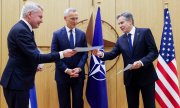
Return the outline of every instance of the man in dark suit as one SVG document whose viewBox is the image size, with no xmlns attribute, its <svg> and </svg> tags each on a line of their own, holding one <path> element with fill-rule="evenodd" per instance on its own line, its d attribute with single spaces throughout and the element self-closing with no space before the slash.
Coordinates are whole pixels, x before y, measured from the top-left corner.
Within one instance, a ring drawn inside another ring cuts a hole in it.
<svg viewBox="0 0 180 108">
<path fill-rule="evenodd" d="M 78 52 L 78 53 L 70 58 L 65 59 L 61 60 L 57 60 L 56 63 L 55 79 L 57 84 L 58 96 L 59 100 L 60 108 L 71 108 L 71 99 L 70 94 L 71 96 L 70 90 L 72 93 L 72 107 L 75 108 L 82 108 L 84 107 L 83 96 L 83 90 L 85 75 L 84 65 L 85 65 L 88 56 L 87 52 Z M 64 19 L 66 22 L 66 26 L 65 26 L 58 30 L 54 32 L 51 47 L 52 52 L 62 51 L 63 50 L 71 48 L 80 47 L 87 47 L 87 43 L 85 33 L 82 31 L 76 28 L 76 26 L 78 19 L 78 14 L 75 8 L 69 8 L 65 10 L 64 15 Z"/>
<path fill-rule="evenodd" d="M 109 60 L 113 59 L 119 55 L 122 54 L 122 55 L 124 62 L 124 66 L 125 68 L 128 64 L 132 64 L 132 66 L 130 70 L 124 72 L 124 82 L 126 90 L 127 100 L 128 104 L 128 108 L 139 108 L 139 94 L 141 90 L 144 106 L 144 108 L 155 108 L 155 82 L 158 78 L 153 65 L 153 61 L 157 58 L 158 54 L 157 48 L 152 34 L 149 28 L 138 28 L 134 27 L 134 22 L 132 14 L 128 12 L 126 12 L 117 16 L 118 25 L 119 25 L 124 34 L 120 37 L 118 39 L 116 43 L 114 48 L 110 52 L 106 52 L 104 53 L 98 50 L 94 50 L 93 53 L 94 54 L 101 57 L 103 61 L 104 60 Z"/>
<path fill-rule="evenodd" d="M 9 58 L 6 66 L 2 75 L 1 82 L 0 82 L 3 87 L 3 90 L 6 101 L 8 105 L 8 108 L 28 108 L 29 106 L 29 89 L 31 89 L 34 85 L 34 81 L 36 72 L 38 65 L 38 64 L 42 63 L 53 62 L 53 61 L 61 59 L 65 57 L 69 57 L 74 56 L 75 52 L 69 49 L 63 51 L 50 53 L 48 54 L 40 54 L 40 53 L 36 45 L 34 38 L 34 34 L 32 30 L 39 27 L 40 23 L 42 23 L 43 14 L 43 10 L 41 6 L 40 5 L 33 2 L 27 2 L 23 7 L 21 12 L 22 16 L 21 20 L 16 23 L 11 29 L 8 35 L 8 44 Z"/>
</svg>

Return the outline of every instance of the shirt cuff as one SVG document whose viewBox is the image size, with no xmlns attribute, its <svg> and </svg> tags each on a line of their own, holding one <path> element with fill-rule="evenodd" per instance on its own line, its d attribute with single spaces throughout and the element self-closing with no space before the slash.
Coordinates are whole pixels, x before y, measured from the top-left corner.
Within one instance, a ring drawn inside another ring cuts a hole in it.
<svg viewBox="0 0 180 108">
<path fill-rule="evenodd" d="M 104 52 L 100 52 L 102 53 L 102 57 L 101 55 L 100 58 L 104 58 Z"/>
<path fill-rule="evenodd" d="M 59 52 L 60 58 L 61 59 L 63 59 L 64 58 L 63 51 L 61 51 Z"/>
<path fill-rule="evenodd" d="M 139 62 L 140 62 L 143 67 L 144 65 L 140 59 Z"/>
<path fill-rule="evenodd" d="M 67 67 L 66 70 L 63 72 L 67 73 L 68 69 Z"/>
<path fill-rule="evenodd" d="M 79 66 L 79 72 L 83 71 L 82 70 Z"/>
</svg>

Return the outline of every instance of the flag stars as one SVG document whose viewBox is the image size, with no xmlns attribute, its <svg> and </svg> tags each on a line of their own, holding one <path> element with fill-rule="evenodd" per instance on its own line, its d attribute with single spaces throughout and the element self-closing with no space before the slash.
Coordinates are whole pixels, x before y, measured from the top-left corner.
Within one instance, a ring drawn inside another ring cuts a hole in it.
<svg viewBox="0 0 180 108">
<path fill-rule="evenodd" d="M 164 14 L 166 15 L 165 17 L 164 26 L 162 36 L 161 44 L 160 49 L 160 53 L 163 58 L 164 59 L 166 63 L 168 63 L 175 58 L 175 54 L 174 47 L 173 39 L 172 35 L 173 36 L 171 24 L 169 13 L 170 12 L 165 11 L 168 12 Z"/>
<path fill-rule="evenodd" d="M 166 20 L 165 24 L 167 25 L 168 23 Z"/>
<path fill-rule="evenodd" d="M 165 48 L 161 49 L 164 51 L 165 51 Z"/>
<path fill-rule="evenodd" d="M 171 38 L 167 39 L 170 41 L 173 39 Z"/>
<path fill-rule="evenodd" d="M 169 62 L 169 59 L 166 59 L 166 62 Z"/>
<path fill-rule="evenodd" d="M 169 19 L 168 15 L 167 17 L 166 15 L 166 19 Z"/>
<path fill-rule="evenodd" d="M 168 46 L 171 46 L 171 43 L 168 43 Z"/>
<path fill-rule="evenodd" d="M 162 38 L 165 40 L 166 40 L 166 37 Z"/>
</svg>

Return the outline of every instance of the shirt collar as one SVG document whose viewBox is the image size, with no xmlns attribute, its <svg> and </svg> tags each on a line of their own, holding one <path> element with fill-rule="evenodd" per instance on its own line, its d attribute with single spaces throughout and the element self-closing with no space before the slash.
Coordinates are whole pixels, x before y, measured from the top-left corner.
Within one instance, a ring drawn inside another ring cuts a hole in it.
<svg viewBox="0 0 180 108">
<path fill-rule="evenodd" d="M 135 27 L 133 26 L 131 30 L 128 34 L 130 33 L 132 35 L 136 34 L 135 33 Z"/>
<path fill-rule="evenodd" d="M 20 19 L 25 22 L 29 28 L 32 33 L 32 26 L 23 18 Z"/>
<path fill-rule="evenodd" d="M 71 29 L 66 26 L 65 27 L 68 34 Z M 72 32 L 75 32 L 75 28 L 74 29 L 73 27 Z"/>
</svg>

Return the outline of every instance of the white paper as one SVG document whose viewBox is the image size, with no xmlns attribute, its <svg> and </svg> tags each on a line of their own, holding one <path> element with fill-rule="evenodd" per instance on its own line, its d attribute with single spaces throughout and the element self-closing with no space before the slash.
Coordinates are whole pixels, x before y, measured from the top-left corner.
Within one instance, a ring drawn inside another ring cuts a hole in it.
<svg viewBox="0 0 180 108">
<path fill-rule="evenodd" d="M 132 66 L 132 64 L 128 64 L 124 69 L 120 70 L 117 74 L 119 74 L 130 69 Z"/>
<path fill-rule="evenodd" d="M 74 50 L 78 52 L 85 52 L 93 50 L 102 48 L 104 46 L 94 46 L 92 47 L 77 47 L 72 50 Z"/>
</svg>

